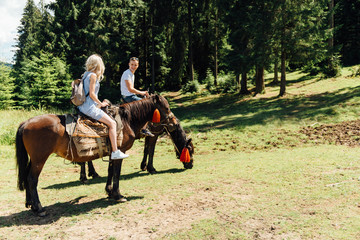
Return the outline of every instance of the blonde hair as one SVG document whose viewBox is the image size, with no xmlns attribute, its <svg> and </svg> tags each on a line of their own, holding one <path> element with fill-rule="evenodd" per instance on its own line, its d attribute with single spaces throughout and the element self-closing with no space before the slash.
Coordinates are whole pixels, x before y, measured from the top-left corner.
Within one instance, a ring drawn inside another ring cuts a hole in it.
<svg viewBox="0 0 360 240">
<path fill-rule="evenodd" d="M 97 76 L 100 82 L 104 77 L 105 66 L 102 59 L 100 55 L 96 54 L 94 54 L 89 57 L 88 58 L 85 64 L 85 68 L 87 72 L 88 71 L 94 72 Z"/>
</svg>

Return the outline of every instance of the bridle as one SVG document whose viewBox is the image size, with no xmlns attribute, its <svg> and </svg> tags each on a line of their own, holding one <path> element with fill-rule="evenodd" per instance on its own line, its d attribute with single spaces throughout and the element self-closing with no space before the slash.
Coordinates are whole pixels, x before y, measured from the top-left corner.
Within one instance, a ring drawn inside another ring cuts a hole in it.
<svg viewBox="0 0 360 240">
<path fill-rule="evenodd" d="M 160 114 L 160 116 L 166 116 L 158 123 L 152 123 L 155 127 L 159 126 L 163 126 L 166 130 L 171 132 L 174 130 L 169 130 L 169 126 L 172 124 L 178 124 L 177 118 L 175 116 L 170 110 L 168 114 L 167 114 L 160 108 L 156 108 L 159 110 Z"/>
</svg>

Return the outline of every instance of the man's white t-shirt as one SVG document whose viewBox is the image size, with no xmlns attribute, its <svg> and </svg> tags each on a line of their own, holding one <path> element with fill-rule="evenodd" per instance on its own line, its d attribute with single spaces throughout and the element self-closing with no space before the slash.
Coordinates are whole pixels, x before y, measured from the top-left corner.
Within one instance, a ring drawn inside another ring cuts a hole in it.
<svg viewBox="0 0 360 240">
<path fill-rule="evenodd" d="M 134 95 L 133 93 L 129 92 L 129 91 L 126 84 L 125 80 L 128 80 L 132 82 L 132 83 L 134 87 L 134 82 L 135 78 L 134 74 L 129 70 L 131 69 L 127 69 L 127 70 L 123 72 L 121 79 L 120 86 L 121 94 L 124 96 L 129 96 Z"/>
</svg>

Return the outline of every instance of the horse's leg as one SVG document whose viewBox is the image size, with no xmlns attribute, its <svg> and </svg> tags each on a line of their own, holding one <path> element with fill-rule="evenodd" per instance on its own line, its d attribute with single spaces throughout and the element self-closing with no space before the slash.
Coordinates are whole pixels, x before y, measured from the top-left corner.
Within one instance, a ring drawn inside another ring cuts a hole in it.
<svg viewBox="0 0 360 240">
<path fill-rule="evenodd" d="M 86 171 L 85 167 L 86 169 L 85 163 L 81 162 L 83 163 L 77 163 L 79 164 L 81 169 L 80 174 L 80 181 L 85 184 L 86 182 L 87 184 L 88 180 L 86 176 Z"/>
<path fill-rule="evenodd" d="M 46 156 L 45 160 L 39 161 L 38 160 L 36 165 L 33 161 L 31 165 L 30 166 L 30 170 L 27 179 L 27 199 L 28 197 L 28 193 L 31 198 L 31 209 L 39 215 L 37 216 L 43 216 L 47 215 L 41 204 L 39 198 L 37 189 L 38 181 L 39 176 L 42 170 L 44 164 L 47 158 Z"/>
<path fill-rule="evenodd" d="M 156 136 L 149 139 L 149 142 L 147 148 L 148 148 L 148 152 L 149 156 L 148 159 L 147 170 L 150 174 L 154 174 L 157 173 L 156 170 L 153 165 L 153 161 L 155 149 L 156 144 L 158 137 L 158 135 L 156 135 Z"/>
<path fill-rule="evenodd" d="M 106 191 L 110 199 L 112 196 L 112 181 L 114 168 L 113 167 L 113 163 L 112 161 L 109 161 L 108 169 L 108 173 L 107 182 L 105 187 L 105 191 Z M 110 160 L 110 156 L 109 159 Z"/>
<path fill-rule="evenodd" d="M 100 177 L 97 172 L 96 172 L 93 164 L 92 161 L 88 161 L 88 176 L 94 178 Z"/>
<path fill-rule="evenodd" d="M 31 166 L 31 161 L 28 166 L 25 185 L 26 198 L 25 207 L 27 208 L 31 208 L 32 204 L 32 198 L 29 188 L 28 179 L 27 181 L 29 174 L 29 170 Z"/>
<path fill-rule="evenodd" d="M 126 202 L 127 200 L 125 197 L 120 194 L 119 185 L 120 176 L 123 159 L 118 159 L 120 160 L 114 160 L 112 161 L 113 165 L 113 180 L 112 197 L 117 201 L 122 202 Z"/>
<path fill-rule="evenodd" d="M 146 136 L 148 137 L 145 137 L 145 141 L 143 155 L 143 159 L 141 163 L 140 168 L 143 172 L 144 171 L 147 169 L 147 160 L 149 149 L 149 141 L 150 137 Z"/>
</svg>

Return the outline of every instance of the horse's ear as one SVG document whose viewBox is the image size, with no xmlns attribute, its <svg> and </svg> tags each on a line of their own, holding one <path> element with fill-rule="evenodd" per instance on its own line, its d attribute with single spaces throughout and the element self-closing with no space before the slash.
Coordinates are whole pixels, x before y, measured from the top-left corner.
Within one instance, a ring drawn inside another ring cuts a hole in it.
<svg viewBox="0 0 360 240">
<path fill-rule="evenodd" d="M 191 143 L 192 139 L 193 138 L 189 138 L 186 143 L 186 147 Z"/>
<path fill-rule="evenodd" d="M 157 94 L 155 94 L 154 97 L 155 99 L 155 103 L 159 103 L 161 100 L 159 95 Z"/>
</svg>

